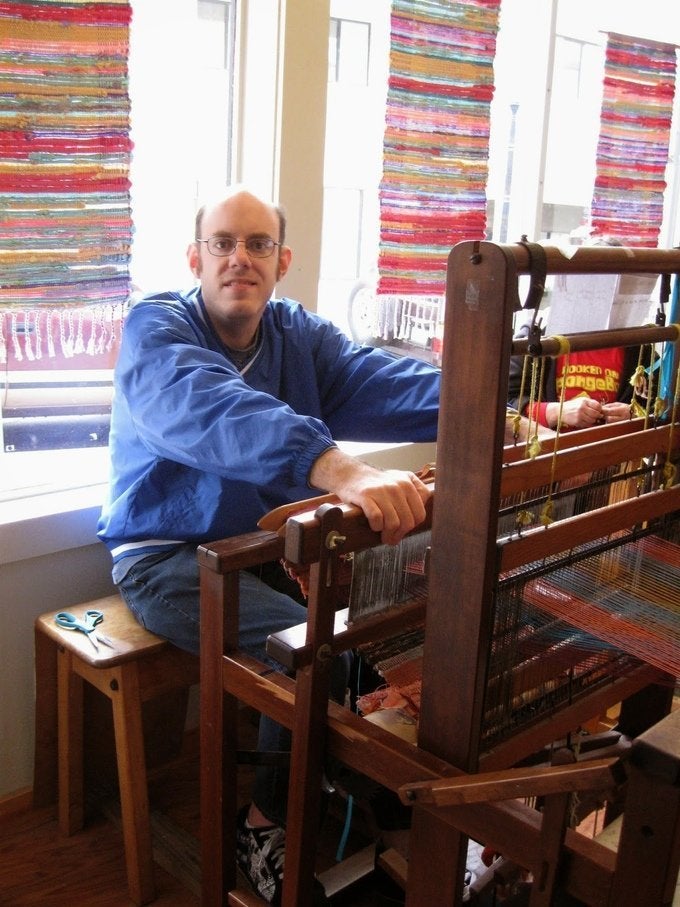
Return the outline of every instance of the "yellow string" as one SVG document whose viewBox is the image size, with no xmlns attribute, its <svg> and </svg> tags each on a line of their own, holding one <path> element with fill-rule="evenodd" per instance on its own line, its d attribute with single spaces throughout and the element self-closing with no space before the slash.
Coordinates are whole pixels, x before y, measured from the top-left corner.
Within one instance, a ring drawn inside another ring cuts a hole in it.
<svg viewBox="0 0 680 907">
<path fill-rule="evenodd" d="M 520 406 L 514 419 L 514 426 L 513 435 L 516 444 L 520 434 L 521 416 L 521 402 L 524 397 L 524 390 L 526 383 L 526 378 L 528 367 L 529 356 L 525 356 L 523 362 L 522 372 L 519 395 L 519 402 Z"/>
<path fill-rule="evenodd" d="M 561 355 L 568 356 L 571 350 L 570 347 L 570 341 L 566 336 L 557 334 L 551 336 L 549 339 L 558 343 L 558 352 L 552 355 L 555 358 Z"/>
<path fill-rule="evenodd" d="M 542 399 L 542 391 L 544 384 L 545 359 L 534 357 L 532 361 L 532 387 L 530 403 L 530 411 L 531 415 L 527 433 L 526 456 L 530 459 L 534 459 L 541 453 L 541 444 L 539 438 L 539 410 Z"/>
<path fill-rule="evenodd" d="M 569 364 L 570 348 L 569 340 L 564 335 L 556 335 L 553 339 L 559 340 L 559 354 L 565 357 L 563 372 L 563 379 L 560 394 L 558 415 L 554 443 L 553 457 L 551 463 L 551 470 L 548 495 L 540 516 L 541 524 L 547 527 L 553 522 L 553 510 L 554 506 L 552 498 L 554 492 L 555 482 L 554 478 L 557 461 L 557 454 L 559 443 L 559 438 L 562 425 L 562 417 L 566 388 L 566 376 Z"/>
<path fill-rule="evenodd" d="M 530 525 L 533 523 L 534 517 L 530 510 L 522 509 L 517 511 L 515 519 L 515 524 L 518 531 L 525 527 Z"/>
<path fill-rule="evenodd" d="M 527 356 L 525 360 L 526 365 L 531 361 L 531 378 L 528 409 L 528 417 L 527 434 L 525 452 L 525 456 L 529 456 L 529 450 L 530 440 L 535 431 L 534 424 L 536 417 L 537 377 L 537 362 L 535 358 Z M 540 396 L 540 387 L 537 395 Z"/>
<path fill-rule="evenodd" d="M 524 399 L 524 390 L 527 383 L 527 375 L 531 361 L 531 374 L 529 380 L 530 387 L 527 408 L 527 432 L 525 448 L 525 456 L 533 460 L 540 452 L 541 446 L 538 437 L 538 416 L 536 402 L 541 397 L 542 379 L 537 366 L 538 358 L 527 355 L 524 358 L 520 388 L 519 402 Z M 522 529 L 534 522 L 534 516 L 529 509 L 518 509 L 515 516 L 515 529 L 521 534 Z M 513 417 L 515 442 L 518 438 L 521 416 L 519 412 Z M 519 499 L 523 503 L 527 492 L 523 490 Z"/>
<path fill-rule="evenodd" d="M 552 487 L 551 487 L 548 499 L 546 501 L 540 515 L 540 521 L 542 525 L 547 527 L 554 521 L 553 514 L 554 504 L 552 498 Z"/>
<path fill-rule="evenodd" d="M 680 404 L 680 367 L 676 372 L 676 381 L 670 422 L 669 441 L 668 449 L 664 466 L 663 473 L 664 481 L 663 486 L 666 490 L 676 483 L 677 469 L 675 465 L 671 462 L 671 455 L 674 445 L 674 436 L 678 407 Z"/>
<path fill-rule="evenodd" d="M 655 350 L 654 345 L 650 343 L 649 348 L 650 357 L 649 372 L 643 366 L 644 346 L 640 347 L 637 365 L 629 382 L 633 390 L 633 395 L 630 406 L 630 418 L 637 417 L 644 418 L 644 428 L 648 429 L 652 407 L 652 382 L 647 380 L 647 375 L 653 375 L 653 370 Z M 644 485 L 644 477 L 642 472 L 635 483 L 639 493 Z M 645 397 L 645 406 L 643 407 L 636 401 L 636 395 Z M 644 466 L 644 458 L 641 457 L 638 464 L 641 470 Z"/>
<path fill-rule="evenodd" d="M 530 444 L 528 448 L 528 455 L 529 459 L 534 459 L 541 454 L 542 448 L 541 442 L 537 433 L 532 438 Z"/>
</svg>

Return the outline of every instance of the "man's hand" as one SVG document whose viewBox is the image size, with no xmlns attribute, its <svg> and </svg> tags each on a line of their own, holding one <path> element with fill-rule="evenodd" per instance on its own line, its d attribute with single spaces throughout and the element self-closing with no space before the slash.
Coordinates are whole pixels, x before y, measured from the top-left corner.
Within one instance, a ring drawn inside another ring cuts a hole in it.
<svg viewBox="0 0 680 907">
<path fill-rule="evenodd" d="M 309 483 L 315 487 L 335 494 L 345 503 L 356 505 L 363 511 L 373 531 L 380 532 L 384 544 L 396 544 L 426 518 L 425 503 L 433 492 L 414 473 L 400 470 L 380 470 L 342 452 L 335 447 L 323 453 L 315 462 L 310 472 Z"/>
</svg>

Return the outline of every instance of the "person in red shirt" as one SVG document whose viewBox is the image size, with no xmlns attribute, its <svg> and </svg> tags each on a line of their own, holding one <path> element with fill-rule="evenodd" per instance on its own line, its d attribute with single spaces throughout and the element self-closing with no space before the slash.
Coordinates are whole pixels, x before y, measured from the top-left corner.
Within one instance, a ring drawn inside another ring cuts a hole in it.
<svg viewBox="0 0 680 907">
<path fill-rule="evenodd" d="M 631 382 L 640 361 L 639 347 L 613 348 L 583 352 L 572 352 L 547 361 L 539 402 L 532 404 L 533 411 L 529 412 L 529 378 L 525 379 L 524 395 L 520 398 L 524 357 L 512 357 L 509 380 L 508 404 L 524 415 L 530 416 L 543 426 L 556 430 L 561 409 L 561 429 L 582 429 L 601 423 L 608 423 L 630 419 L 635 390 Z M 565 397 L 561 403 L 563 384 Z"/>
</svg>

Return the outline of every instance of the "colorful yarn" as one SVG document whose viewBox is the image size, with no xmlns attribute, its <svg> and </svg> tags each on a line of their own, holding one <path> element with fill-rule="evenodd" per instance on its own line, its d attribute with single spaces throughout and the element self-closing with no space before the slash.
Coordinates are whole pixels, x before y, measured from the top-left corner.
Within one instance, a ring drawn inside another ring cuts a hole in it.
<svg viewBox="0 0 680 907">
<path fill-rule="evenodd" d="M 591 216 L 592 235 L 610 235 L 631 246 L 656 247 L 663 217 L 663 195 L 666 187 L 665 174 L 669 156 L 669 147 L 676 74 L 676 47 L 672 45 L 610 33 L 607 42 L 602 108 Z"/>
<path fill-rule="evenodd" d="M 393 0 L 391 15 L 391 45 L 380 199 L 381 210 L 378 294 L 436 295 L 444 292 L 448 254 L 455 243 L 463 239 L 483 239 L 486 232 L 486 187 L 488 171 L 490 105 L 494 89 L 493 70 L 500 0 Z"/>
<path fill-rule="evenodd" d="M 131 9 L 129 0 L 73 0 L 57 3 L 52 0 L 0 1 L 0 269 L 0 305 L 10 309 L 3 322 L 18 326 L 19 335 L 12 337 L 16 358 L 55 355 L 54 335 L 69 338 L 69 312 L 93 305 L 112 307 L 118 312 L 130 294 L 129 266 L 132 235 L 129 169 L 132 146 L 129 135 L 128 55 Z M 44 349 L 28 348 L 35 342 L 24 328 L 29 323 L 44 326 Z M 105 325 L 112 319 L 110 311 L 90 314 L 90 325 Z M 98 352 L 101 342 L 84 343 L 86 351 Z M 38 306 L 51 308 L 49 318 L 35 310 Z M 68 338 L 60 353 L 69 355 L 71 344 Z"/>
</svg>

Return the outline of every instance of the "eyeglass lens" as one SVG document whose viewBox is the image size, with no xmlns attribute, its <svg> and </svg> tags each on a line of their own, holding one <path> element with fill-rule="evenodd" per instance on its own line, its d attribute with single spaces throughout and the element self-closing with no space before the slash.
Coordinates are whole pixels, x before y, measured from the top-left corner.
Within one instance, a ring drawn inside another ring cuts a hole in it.
<svg viewBox="0 0 680 907">
<path fill-rule="evenodd" d="M 214 236 L 209 238 L 206 242 L 208 249 L 213 255 L 220 256 L 227 256 L 233 254 L 239 243 L 243 244 L 248 254 L 254 257 L 267 257 L 271 255 L 278 243 L 269 237 L 250 237 L 245 240 L 238 240 L 233 237 L 226 236 Z"/>
</svg>

